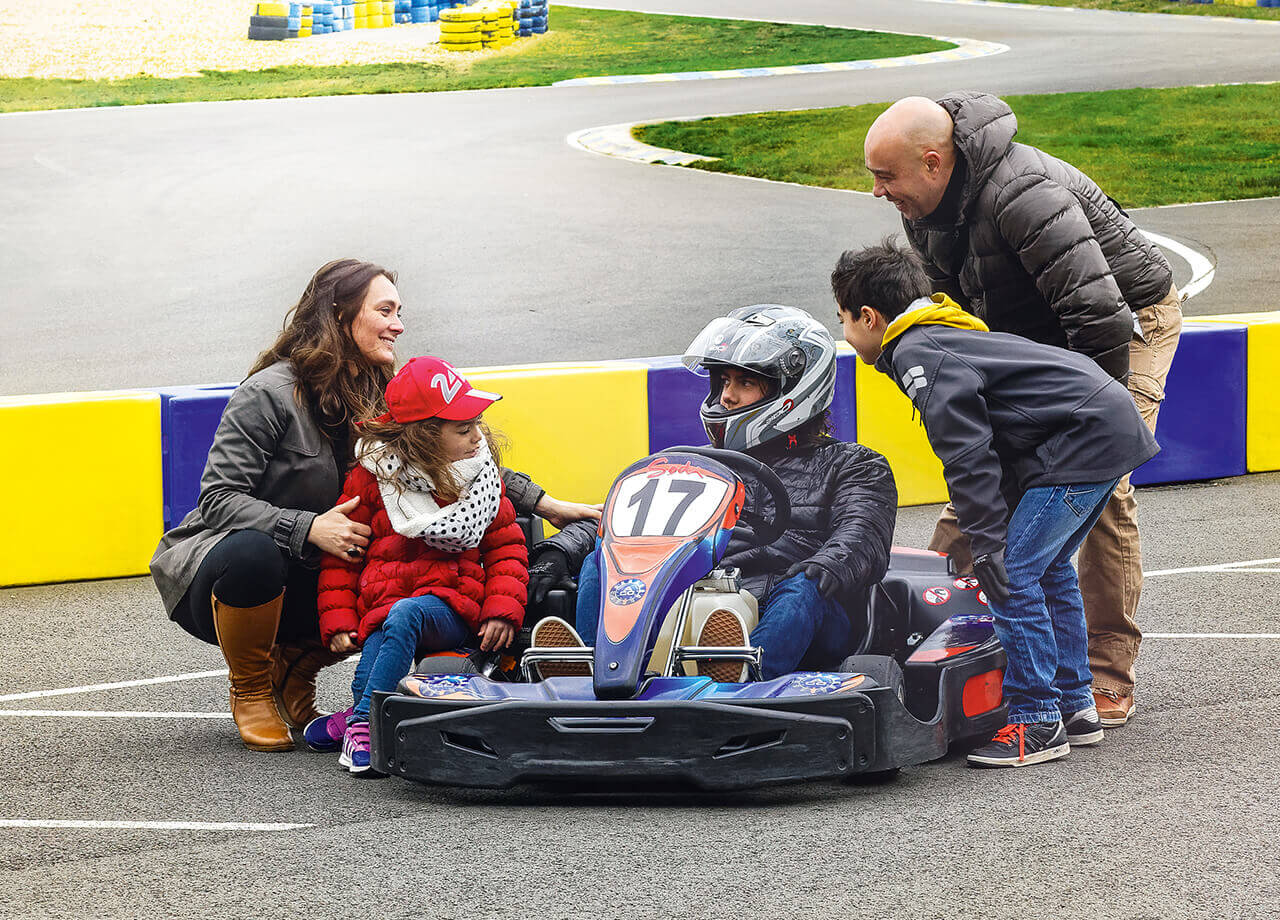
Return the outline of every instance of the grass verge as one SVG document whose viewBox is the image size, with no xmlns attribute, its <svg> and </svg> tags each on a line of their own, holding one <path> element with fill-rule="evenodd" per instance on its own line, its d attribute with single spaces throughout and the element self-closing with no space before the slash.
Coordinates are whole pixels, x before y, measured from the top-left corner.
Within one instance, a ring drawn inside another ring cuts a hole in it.
<svg viewBox="0 0 1280 920">
<path fill-rule="evenodd" d="M 1280 194 L 1280 84 L 1124 90 L 1004 97 L 1018 116 L 1018 141 L 1034 145 L 1082 169 L 1125 206 L 1148 206 L 1185 202 L 1264 197 Z M 657 124 L 636 129 L 636 138 L 656 146 L 720 158 L 714 162 L 691 163 L 689 167 L 826 187 L 871 191 L 871 179 L 863 165 L 862 144 L 871 122 L 887 107 L 887 103 L 840 108 L 750 115 Z"/>
<path fill-rule="evenodd" d="M 1192 15 L 1280 20 L 1280 8 L 1271 7 L 1239 6 L 1219 2 L 1210 4 L 1186 2 L 1169 2 L 1165 0 L 1003 0 L 1007 2 L 1119 11 Z"/>
<path fill-rule="evenodd" d="M 769 66 L 883 58 L 949 49 L 953 44 L 920 37 L 834 28 L 559 7 L 552 10 L 552 32 L 517 42 L 506 50 L 478 55 L 459 54 L 457 64 L 400 64 L 329 67 L 294 66 L 255 71 L 209 71 L 198 77 L 165 79 L 145 76 L 114 80 L 0 78 L 0 111 L 328 95 L 416 92 L 544 85 L 578 77 Z"/>
</svg>

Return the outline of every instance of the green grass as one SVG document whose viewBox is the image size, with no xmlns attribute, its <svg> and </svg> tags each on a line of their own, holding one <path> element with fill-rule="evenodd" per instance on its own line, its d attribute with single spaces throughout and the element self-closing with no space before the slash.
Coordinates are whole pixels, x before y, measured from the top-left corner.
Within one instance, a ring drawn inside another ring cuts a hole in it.
<svg viewBox="0 0 1280 920">
<path fill-rule="evenodd" d="M 919 37 L 832 28 L 557 7 L 551 13 L 552 30 L 545 35 L 522 40 L 506 52 L 471 60 L 464 54 L 456 64 L 411 63 L 330 67 L 291 66 L 258 71 L 215 71 L 196 77 L 166 79 L 143 76 L 114 80 L 0 79 L 0 111 L 326 95 L 415 92 L 547 85 L 557 81 L 577 77 L 766 66 L 880 58 L 948 49 L 955 45 Z"/>
<path fill-rule="evenodd" d="M 1019 130 L 1016 140 L 1034 145 L 1082 169 L 1125 206 L 1147 206 L 1184 202 L 1262 197 L 1280 194 L 1280 84 L 1125 90 L 1005 97 L 1017 115 Z M 863 140 L 870 124 L 888 104 L 660 123 L 635 130 L 638 139 L 656 146 L 721 158 L 715 162 L 691 164 L 691 168 L 733 173 L 818 186 L 871 191 L 871 179 L 863 165 Z"/>
<path fill-rule="evenodd" d="M 1280 20 L 1280 8 L 1262 8 L 1255 6 L 1235 6 L 1217 2 L 1210 4 L 1199 4 L 1188 2 L 1169 2 L 1165 0 L 1004 0 L 1008 2 L 1107 10 L 1229 17 Z"/>
</svg>

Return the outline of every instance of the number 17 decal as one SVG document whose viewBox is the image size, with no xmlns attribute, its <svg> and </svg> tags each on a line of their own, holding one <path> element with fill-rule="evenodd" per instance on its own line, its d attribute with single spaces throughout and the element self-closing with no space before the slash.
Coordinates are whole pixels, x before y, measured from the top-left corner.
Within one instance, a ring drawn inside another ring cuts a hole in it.
<svg viewBox="0 0 1280 920">
<path fill-rule="evenodd" d="M 667 521 L 662 531 L 662 536 L 672 536 L 676 534 L 677 526 L 690 506 L 706 490 L 706 484 L 702 482 L 683 480 L 668 481 L 668 491 L 672 493 L 683 493 L 684 497 L 679 502 Z M 660 480 L 655 478 L 648 481 L 631 499 L 627 504 L 628 508 L 639 505 L 632 529 L 632 534 L 641 534 L 645 532 L 652 505 Z"/>
</svg>

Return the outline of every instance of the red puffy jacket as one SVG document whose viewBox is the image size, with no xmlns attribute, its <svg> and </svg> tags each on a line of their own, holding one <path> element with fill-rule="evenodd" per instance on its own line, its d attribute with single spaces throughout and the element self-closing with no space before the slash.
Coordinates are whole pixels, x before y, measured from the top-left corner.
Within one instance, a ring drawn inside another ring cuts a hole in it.
<svg viewBox="0 0 1280 920">
<path fill-rule="evenodd" d="M 527 597 L 528 555 L 523 533 L 515 521 L 515 509 L 503 491 L 498 512 L 478 548 L 455 553 L 433 548 L 421 539 L 405 537 L 394 531 L 384 507 L 376 478 L 359 464 L 349 472 L 339 504 L 357 496 L 360 502 L 347 517 L 371 527 L 373 532 L 363 559 L 347 562 L 325 553 L 319 578 L 318 606 L 321 637 L 326 646 L 336 633 L 357 631 L 360 644 L 383 623 L 391 606 L 400 599 L 433 594 L 441 599 L 475 631 L 487 619 L 502 618 L 519 627 L 523 621 Z"/>
</svg>

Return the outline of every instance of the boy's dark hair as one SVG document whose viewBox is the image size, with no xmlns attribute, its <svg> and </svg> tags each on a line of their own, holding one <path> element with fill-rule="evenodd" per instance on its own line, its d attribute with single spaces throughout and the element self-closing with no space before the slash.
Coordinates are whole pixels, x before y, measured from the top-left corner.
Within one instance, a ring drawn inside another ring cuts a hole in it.
<svg viewBox="0 0 1280 920">
<path fill-rule="evenodd" d="M 832 292 L 840 310 L 856 313 L 864 305 L 870 306 L 889 320 L 896 318 L 914 301 L 931 294 L 931 284 L 923 262 L 912 249 L 899 246 L 893 237 L 886 237 L 880 243 L 858 251 L 848 250 L 841 255 L 831 275 Z"/>
</svg>

